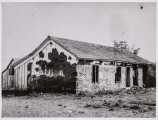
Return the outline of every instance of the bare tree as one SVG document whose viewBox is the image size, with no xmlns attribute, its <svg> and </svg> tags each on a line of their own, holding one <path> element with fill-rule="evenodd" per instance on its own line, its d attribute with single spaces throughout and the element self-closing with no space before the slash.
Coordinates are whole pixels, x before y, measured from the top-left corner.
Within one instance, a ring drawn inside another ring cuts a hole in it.
<svg viewBox="0 0 158 120">
<path fill-rule="evenodd" d="M 138 55 L 139 51 L 140 50 L 142 50 L 140 48 L 134 49 L 134 43 L 131 48 L 129 46 L 127 42 L 128 41 L 118 41 L 114 40 L 113 42 L 114 44 L 115 49 L 116 48 L 125 49 L 130 51 L 136 55 Z"/>
</svg>

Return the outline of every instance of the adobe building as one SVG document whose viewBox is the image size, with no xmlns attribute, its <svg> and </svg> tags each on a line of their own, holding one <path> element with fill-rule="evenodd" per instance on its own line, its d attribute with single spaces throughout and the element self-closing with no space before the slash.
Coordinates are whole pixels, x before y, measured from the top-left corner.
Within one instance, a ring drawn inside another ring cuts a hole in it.
<svg viewBox="0 0 158 120">
<path fill-rule="evenodd" d="M 12 59 L 8 66 L 2 73 L 2 90 L 27 90 L 27 88 L 32 76 L 35 76 L 36 78 L 41 75 L 45 75 L 50 77 L 55 76 L 65 76 L 64 71 L 63 63 L 65 62 L 71 65 L 75 65 L 74 73 L 76 73 L 76 94 L 82 91 L 86 91 L 94 93 L 98 91 L 105 90 L 114 90 L 124 88 L 129 88 L 133 86 L 139 86 L 143 87 L 143 83 L 145 78 L 145 70 L 142 69 L 150 62 L 125 49 L 118 48 L 99 45 L 83 42 L 66 39 L 56 37 L 48 36 L 36 49 L 22 59 Z M 58 66 L 54 63 L 58 62 L 59 64 Z M 57 62 L 57 56 L 59 57 Z"/>
</svg>

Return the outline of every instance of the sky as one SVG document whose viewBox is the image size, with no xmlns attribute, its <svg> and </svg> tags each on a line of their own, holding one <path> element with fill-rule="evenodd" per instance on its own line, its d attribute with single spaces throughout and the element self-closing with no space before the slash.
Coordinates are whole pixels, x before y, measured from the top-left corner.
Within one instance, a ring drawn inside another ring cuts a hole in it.
<svg viewBox="0 0 158 120">
<path fill-rule="evenodd" d="M 156 62 L 156 3 L 135 3 L 137 2 L 129 3 L 63 3 L 12 3 L 7 3 L 3 2 L 2 5 L 2 70 L 4 70 L 9 63 L 12 58 L 21 58 L 27 55 L 35 49 L 48 35 L 75 40 L 98 44 L 109 46 L 113 46 L 113 42 L 114 40 L 118 41 L 122 40 L 127 42 L 130 47 L 134 46 L 134 48 L 141 48 L 138 55 L 152 62 Z M 143 6 L 143 9 L 140 7 Z"/>
</svg>

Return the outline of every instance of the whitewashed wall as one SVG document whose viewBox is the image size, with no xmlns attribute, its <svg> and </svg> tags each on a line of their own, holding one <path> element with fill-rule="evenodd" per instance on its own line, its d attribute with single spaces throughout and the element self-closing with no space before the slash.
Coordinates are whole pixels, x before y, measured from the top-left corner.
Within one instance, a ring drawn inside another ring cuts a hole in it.
<svg viewBox="0 0 158 120">
<path fill-rule="evenodd" d="M 49 73 L 51 72 L 51 73 L 53 72 L 49 71 L 48 70 L 48 75 L 46 72 L 47 72 L 46 70 L 45 72 L 45 73 L 43 73 L 43 72 L 40 67 L 40 66 L 35 63 L 40 60 L 45 60 L 46 62 L 50 62 L 50 60 L 48 58 L 48 53 L 52 52 L 52 49 L 56 48 L 59 54 L 62 52 L 67 56 L 67 62 L 68 62 L 72 63 L 70 64 L 77 63 L 76 57 L 64 49 L 58 45 L 56 43 L 52 42 L 53 43 L 52 45 L 48 43 L 45 47 L 40 49 L 38 53 L 37 53 L 33 56 L 34 60 L 33 59 L 32 74 L 33 74 L 37 76 L 41 75 L 42 74 L 43 74 L 50 76 L 53 75 Z M 40 58 L 39 56 L 39 52 L 42 51 L 44 54 L 44 58 Z M 35 68 L 39 68 L 40 71 L 36 71 Z M 70 60 L 68 59 L 69 55 L 72 59 Z"/>
<path fill-rule="evenodd" d="M 67 56 L 67 61 L 71 63 L 71 64 L 76 63 L 78 62 L 75 56 L 67 51 L 63 48 L 54 42 L 55 41 L 50 40 L 33 55 L 19 64 L 14 67 L 15 72 L 14 77 L 15 85 L 14 83 L 14 88 L 17 90 L 26 90 L 27 88 L 27 77 L 28 73 L 27 66 L 30 62 L 34 63 L 32 65 L 32 75 L 34 75 L 38 76 L 42 74 L 44 74 L 46 73 L 44 73 L 41 71 L 36 71 L 35 68 L 39 68 L 40 70 L 40 66 L 35 63 L 40 60 L 44 60 L 48 62 L 50 62 L 50 60 L 48 58 L 48 53 L 52 52 L 52 49 L 55 48 L 56 48 L 59 54 L 62 52 Z M 41 52 L 41 50 L 44 54 L 44 58 L 40 58 L 39 56 L 39 52 Z M 70 60 L 68 59 L 69 55 L 72 59 Z M 62 71 L 60 71 L 60 74 L 62 74 Z M 54 44 L 49 44 L 51 42 Z M 47 75 L 52 75 L 50 74 L 46 74 Z M 50 70 L 49 72 L 51 72 Z"/>
</svg>

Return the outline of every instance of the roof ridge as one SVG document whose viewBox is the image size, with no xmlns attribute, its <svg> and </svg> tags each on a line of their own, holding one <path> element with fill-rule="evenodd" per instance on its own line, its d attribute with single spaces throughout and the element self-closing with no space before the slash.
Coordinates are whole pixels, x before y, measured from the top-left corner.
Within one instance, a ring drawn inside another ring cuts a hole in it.
<svg viewBox="0 0 158 120">
<path fill-rule="evenodd" d="M 86 58 L 84 57 L 95 59 L 117 59 L 122 61 L 126 58 L 127 61 L 132 62 L 138 62 L 142 63 L 146 61 L 146 62 L 148 61 L 138 56 L 135 56 L 131 51 L 127 50 L 125 51 L 124 49 L 121 53 L 120 51 L 119 53 L 120 49 L 115 47 L 102 45 L 80 41 L 69 39 L 67 39 L 59 37 L 50 36 L 48 35 L 46 39 L 39 45 L 29 54 L 19 60 L 12 65 L 13 67 L 18 64 L 30 57 L 42 47 L 46 42 L 50 40 L 54 40 L 56 42 L 71 53 L 72 53 L 79 58 Z M 65 46 L 67 42 L 62 42 L 67 40 L 70 45 Z M 75 42 L 81 46 L 74 46 L 76 45 Z M 87 50 L 86 52 L 83 50 Z M 87 44 L 87 48 L 86 46 Z M 129 52 L 126 52 L 127 51 Z"/>
<path fill-rule="evenodd" d="M 58 40 L 62 42 L 63 41 L 65 40 L 66 42 L 66 40 L 70 42 L 70 44 L 72 40 L 72 42 L 76 42 L 80 44 L 80 43 L 85 44 L 86 44 L 93 47 L 94 45 L 94 48 L 98 47 L 108 50 L 109 53 L 113 53 L 121 50 L 120 49 L 120 48 L 113 47 L 111 46 L 107 46 L 98 44 L 85 42 L 76 40 L 62 38 L 60 37 L 49 36 L 50 38 L 51 39 L 52 39 L 59 43 L 60 44 L 62 43 L 58 42 Z M 128 57 L 134 59 L 132 60 L 136 59 L 134 60 L 141 62 L 139 61 L 149 62 L 149 61 L 141 57 L 136 55 L 132 52 L 127 49 L 123 49 L 123 51 L 122 49 L 120 53 L 119 51 L 120 54 L 126 56 L 128 59 Z M 109 51 L 108 49 L 110 48 L 113 49 Z M 72 45 L 73 47 L 73 44 Z M 116 50 L 118 51 L 115 51 Z"/>
<path fill-rule="evenodd" d="M 115 48 L 115 47 L 102 45 L 94 43 L 87 42 L 75 40 L 63 38 L 59 37 L 49 36 L 50 38 L 54 38 L 67 40 L 72 41 L 83 43 L 95 45 L 96 47 L 96 45 L 99 46 L 106 47 Z M 118 48 L 116 48 L 116 49 L 117 49 Z"/>
</svg>

